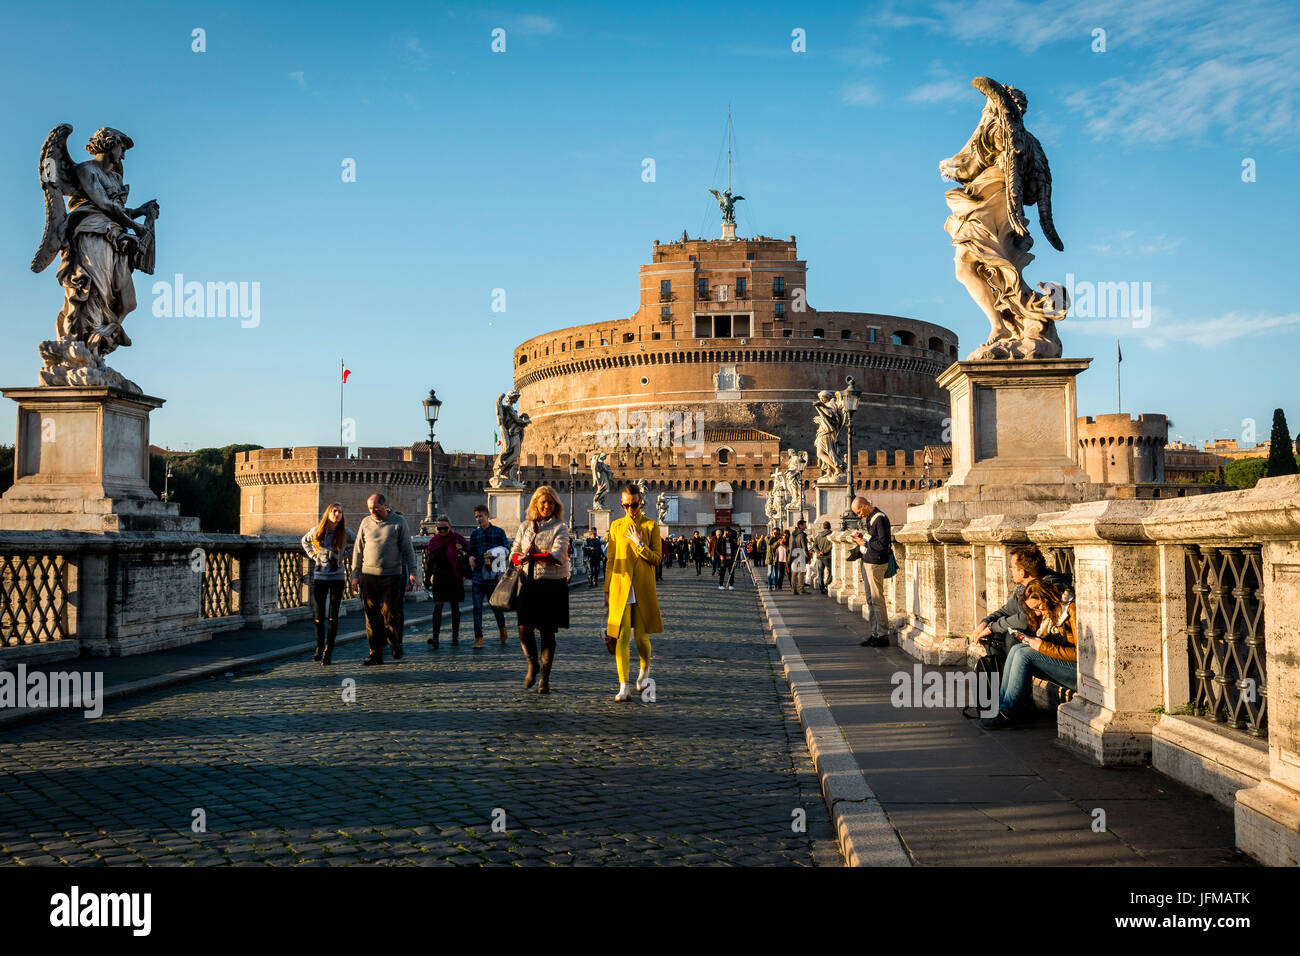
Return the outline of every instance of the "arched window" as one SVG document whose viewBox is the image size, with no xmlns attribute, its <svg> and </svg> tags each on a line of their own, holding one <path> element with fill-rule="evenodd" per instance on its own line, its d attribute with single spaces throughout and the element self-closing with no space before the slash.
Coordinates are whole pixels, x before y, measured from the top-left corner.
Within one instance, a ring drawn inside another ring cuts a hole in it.
<svg viewBox="0 0 1300 956">
<path fill-rule="evenodd" d="M 915 337 L 912 332 L 902 331 L 895 331 L 892 336 L 892 343 L 895 345 L 905 345 L 910 346 L 915 345 Z"/>
<path fill-rule="evenodd" d="M 929 340 L 929 348 L 934 351 L 943 352 L 944 350 L 944 346 L 942 340 L 938 337 L 931 337 Z"/>
<path fill-rule="evenodd" d="M 729 463 L 732 450 L 728 448 L 719 448 L 717 451 L 717 460 L 719 464 L 725 465 Z"/>
</svg>

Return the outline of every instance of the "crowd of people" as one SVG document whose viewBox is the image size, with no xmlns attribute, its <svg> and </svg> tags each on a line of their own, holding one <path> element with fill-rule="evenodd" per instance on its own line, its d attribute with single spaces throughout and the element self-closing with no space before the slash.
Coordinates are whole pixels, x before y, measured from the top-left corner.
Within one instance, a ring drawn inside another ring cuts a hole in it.
<svg viewBox="0 0 1300 956">
<path fill-rule="evenodd" d="M 331 504 L 301 542 L 314 565 L 310 589 L 316 637 L 315 661 L 331 665 L 350 554 L 352 588 L 361 595 L 369 651 L 364 666 L 383 664 L 386 647 L 395 661 L 403 658 L 404 596 L 416 587 L 418 570 L 433 601 L 430 648 L 439 650 L 445 611 L 449 611 L 451 645 L 458 645 L 466 583 L 470 586 L 475 648 L 484 647 L 484 604 L 493 614 L 501 645 L 508 644 L 506 615 L 490 598 L 512 565 L 522 578 L 513 607 L 526 663 L 524 686 L 549 694 L 559 630 L 569 629 L 569 583 L 575 564 L 585 565 L 589 588 L 603 585 L 606 610 L 605 643 L 615 659 L 619 688 L 614 700 L 625 701 L 648 685 L 651 663 L 651 635 L 663 632 L 657 589 L 665 567 L 694 568 L 698 578 L 707 565 L 720 590 L 734 590 L 737 567 L 747 562 L 765 570 L 768 589 L 800 595 L 830 592 L 833 548 L 829 521 L 811 534 L 805 521 L 752 537 L 732 528 L 661 536 L 659 523 L 642 512 L 643 498 L 634 484 L 621 490 L 623 514 L 603 537 L 592 527 L 582 539 L 572 539 L 559 496 L 548 485 L 537 488 L 512 542 L 482 504 L 474 509 L 475 527 L 468 538 L 453 530 L 448 515 L 438 515 L 421 564 L 404 518 L 391 510 L 382 494 L 372 495 L 356 532 L 348 528 L 341 504 Z M 1004 605 L 980 621 L 972 637 L 999 674 L 999 714 L 980 722 L 990 731 L 1018 726 L 1028 705 L 1035 675 L 1076 689 L 1077 627 L 1070 577 L 1049 571 L 1039 548 L 1028 544 L 1011 551 L 1010 568 L 1015 589 Z M 896 571 L 889 517 L 864 497 L 854 497 L 850 508 L 858 521 L 846 559 L 862 577 L 868 605 L 866 647 L 887 647 L 891 641 L 884 582 Z M 636 644 L 641 669 L 634 684 L 630 679 L 630 644 Z"/>
</svg>

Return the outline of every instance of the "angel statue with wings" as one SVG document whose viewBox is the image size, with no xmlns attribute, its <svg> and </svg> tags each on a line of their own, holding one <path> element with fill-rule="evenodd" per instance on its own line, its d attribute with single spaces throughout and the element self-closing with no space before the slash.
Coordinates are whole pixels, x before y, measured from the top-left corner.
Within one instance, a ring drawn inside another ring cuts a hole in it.
<svg viewBox="0 0 1300 956">
<path fill-rule="evenodd" d="M 946 201 L 952 212 L 944 225 L 955 248 L 956 276 L 991 322 L 991 337 L 967 359 L 1059 358 L 1063 351 L 1053 322 L 1063 318 L 1069 306 L 1064 287 L 1056 283 L 1037 283 L 1037 293 L 1026 286 L 1022 270 L 1035 258 L 1030 252 L 1033 242 L 1024 207 L 1037 204 L 1039 223 L 1048 242 L 1059 251 L 1064 248 L 1052 221 L 1050 168 L 1039 141 L 1023 126 L 1028 97 L 1018 89 L 979 75 L 971 84 L 987 97 L 980 122 L 963 150 L 938 164 L 942 175 L 960 185 L 946 192 Z"/>
<path fill-rule="evenodd" d="M 844 466 L 840 450 L 840 437 L 847 417 L 840 404 L 838 394 L 827 390 L 818 391 L 813 405 L 814 421 L 817 429 L 814 441 L 816 454 L 821 472 L 820 482 L 828 483 L 842 481 Z"/>
<path fill-rule="evenodd" d="M 715 189 L 709 189 L 710 193 L 715 197 L 723 214 L 723 223 L 735 223 L 734 211 L 735 203 L 744 200 L 744 196 L 733 196 L 731 189 L 729 187 L 721 193 Z"/>
<path fill-rule="evenodd" d="M 613 486 L 613 475 L 611 467 L 607 463 L 607 453 L 600 452 L 591 455 L 589 460 L 593 479 L 593 509 L 606 510 L 606 498 Z"/>
<path fill-rule="evenodd" d="M 514 406 L 520 397 L 516 390 L 498 396 L 496 404 L 496 418 L 498 430 L 498 440 L 501 450 L 496 456 L 493 466 L 493 474 L 489 482 L 490 488 L 523 487 L 519 476 L 523 431 L 531 422 L 528 413 L 520 414 Z"/>
<path fill-rule="evenodd" d="M 57 339 L 40 343 L 39 351 L 45 366 L 38 375 L 43 386 L 112 386 L 140 394 L 140 388 L 104 364 L 104 357 L 119 347 L 132 345 L 121 323 L 137 307 L 132 270 L 153 274 L 155 261 L 154 226 L 160 206 L 153 199 L 134 209 L 126 205 L 130 187 L 123 183 L 123 155 L 135 144 L 125 133 L 106 127 L 96 131 L 85 148 L 94 158 L 74 165 L 66 146 L 73 127 L 62 123 L 48 134 L 40 154 L 39 177 L 45 196 L 46 221 L 43 239 L 30 267 L 36 274 L 46 269 L 58 254 L 61 258 L 56 276 L 66 295 L 56 323 Z"/>
</svg>

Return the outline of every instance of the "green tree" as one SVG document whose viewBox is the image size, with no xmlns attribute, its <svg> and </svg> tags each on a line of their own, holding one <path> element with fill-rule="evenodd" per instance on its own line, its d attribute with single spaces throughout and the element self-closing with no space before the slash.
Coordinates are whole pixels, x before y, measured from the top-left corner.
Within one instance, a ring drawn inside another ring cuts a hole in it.
<svg viewBox="0 0 1300 956">
<path fill-rule="evenodd" d="M 1265 477 L 1268 461 L 1262 457 L 1251 457 L 1228 462 L 1224 467 L 1224 479 L 1226 483 L 1240 489 L 1253 488 L 1261 477 Z"/>
<path fill-rule="evenodd" d="M 13 484 L 14 476 L 14 445 L 0 445 L 0 494 L 4 493 Z"/>
<path fill-rule="evenodd" d="M 234 478 L 234 457 L 239 452 L 261 448 L 253 444 L 236 444 L 218 448 L 204 448 L 188 454 L 170 456 L 173 474 L 167 484 L 172 502 L 178 503 L 182 515 L 199 518 L 201 531 L 216 533 L 237 533 L 239 524 L 240 492 Z M 160 495 L 164 488 L 167 457 L 153 455 L 150 464 L 150 486 Z"/>
</svg>

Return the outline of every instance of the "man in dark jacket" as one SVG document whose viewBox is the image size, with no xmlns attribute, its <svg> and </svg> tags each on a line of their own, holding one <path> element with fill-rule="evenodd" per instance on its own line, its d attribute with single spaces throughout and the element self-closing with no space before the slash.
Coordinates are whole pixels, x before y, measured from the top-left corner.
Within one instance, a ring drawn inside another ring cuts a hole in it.
<svg viewBox="0 0 1300 956">
<path fill-rule="evenodd" d="M 1069 591 L 1073 580 L 1068 576 L 1049 571 L 1040 549 L 1034 543 L 1014 548 L 1009 554 L 1010 579 L 1016 586 L 1003 606 L 985 617 L 977 627 L 973 635 L 974 639 L 988 644 L 990 651 L 1000 656 L 1006 653 L 1006 636 L 1013 631 L 1029 631 L 1030 626 L 1022 601 L 1025 588 L 1029 581 L 1039 577 L 1063 591 Z"/>
<path fill-rule="evenodd" d="M 859 644 L 869 647 L 883 647 L 889 644 L 888 635 L 889 625 L 884 596 L 884 581 L 892 545 L 891 527 L 888 517 L 865 498 L 855 497 L 851 505 L 853 513 L 859 517 L 860 529 L 853 534 L 856 545 L 846 556 L 848 560 L 859 560 L 871 609 L 868 623 L 871 636 Z"/>
<path fill-rule="evenodd" d="M 589 580 L 589 589 L 597 586 L 598 581 L 603 581 L 602 568 L 604 556 L 602 548 L 602 541 L 595 528 L 589 528 L 587 536 L 583 539 L 582 546 L 588 570 Z"/>
</svg>

